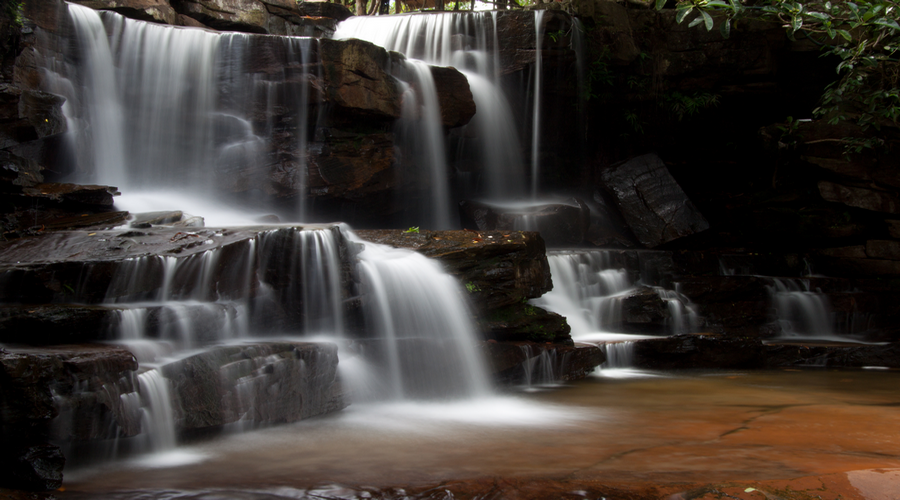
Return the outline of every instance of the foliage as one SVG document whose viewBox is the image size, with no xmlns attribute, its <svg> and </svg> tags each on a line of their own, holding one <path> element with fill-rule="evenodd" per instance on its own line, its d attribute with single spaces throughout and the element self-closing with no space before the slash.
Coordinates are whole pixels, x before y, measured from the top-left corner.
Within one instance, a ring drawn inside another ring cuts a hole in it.
<svg viewBox="0 0 900 500">
<path fill-rule="evenodd" d="M 481 290 L 477 285 L 470 281 L 465 286 L 468 292 L 471 293 L 480 292 Z"/>
<path fill-rule="evenodd" d="M 417 226 L 413 226 L 404 231 L 404 233 L 409 234 L 417 234 L 420 232 L 420 228 Z"/>
<path fill-rule="evenodd" d="M 803 37 L 819 45 L 826 55 L 836 55 L 838 80 L 827 87 L 821 99 L 821 106 L 814 111 L 816 116 L 827 119 L 829 123 L 852 122 L 863 128 L 879 130 L 882 125 L 896 124 L 900 118 L 900 90 L 897 83 L 900 78 L 900 6 L 896 2 L 884 0 L 831 1 L 813 0 L 761 0 L 749 5 L 737 0 L 678 0 L 676 7 L 676 21 L 680 23 L 689 20 L 689 26 L 703 25 L 707 30 L 712 30 L 717 21 L 712 16 L 717 14 L 721 33 L 728 38 L 734 25 L 743 20 L 767 20 L 780 22 L 791 40 Z M 656 0 L 657 9 L 663 8 L 667 0 Z"/>
</svg>

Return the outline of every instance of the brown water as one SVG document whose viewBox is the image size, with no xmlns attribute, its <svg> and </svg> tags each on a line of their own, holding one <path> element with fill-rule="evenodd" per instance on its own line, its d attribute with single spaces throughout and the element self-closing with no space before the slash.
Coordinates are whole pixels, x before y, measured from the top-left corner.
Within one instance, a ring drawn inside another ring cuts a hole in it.
<svg viewBox="0 0 900 500">
<path fill-rule="evenodd" d="M 562 481 L 571 489 L 600 482 L 658 484 L 787 479 L 865 469 L 900 467 L 900 372 L 876 370 L 842 371 L 784 371 L 764 372 L 687 372 L 635 378 L 593 378 L 564 387 L 462 405 L 408 404 L 351 407 L 340 414 L 284 426 L 225 436 L 182 449 L 183 454 L 159 457 L 156 464 L 141 460 L 121 461 L 67 474 L 61 498 L 135 498 L 138 490 L 147 498 L 292 498 L 403 497 L 391 487 L 420 488 L 445 482 L 501 478 L 506 481 Z M 331 486 L 313 495 L 307 488 L 336 484 L 349 486 L 348 491 Z"/>
</svg>

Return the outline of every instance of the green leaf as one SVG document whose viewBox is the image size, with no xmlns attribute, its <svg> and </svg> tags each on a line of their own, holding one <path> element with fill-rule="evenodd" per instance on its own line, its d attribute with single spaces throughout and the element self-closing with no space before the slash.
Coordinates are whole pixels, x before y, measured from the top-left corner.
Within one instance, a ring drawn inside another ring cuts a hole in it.
<svg viewBox="0 0 900 500">
<path fill-rule="evenodd" d="M 688 26 L 692 28 L 698 25 L 702 22 L 703 22 L 703 17 L 701 16 L 697 16 L 696 18 L 692 20 L 690 24 Z"/>
<path fill-rule="evenodd" d="M 722 24 L 720 27 L 720 32 L 722 36 L 726 39 L 730 37 L 731 29 L 731 21 L 730 19 L 726 19 Z"/>
<path fill-rule="evenodd" d="M 824 26 L 827 34 L 830 39 L 834 39 L 836 35 L 835 31 L 832 26 L 831 22 L 827 22 Z"/>
<path fill-rule="evenodd" d="M 848 42 L 854 40 L 849 32 L 845 30 L 840 29 L 835 31 Z"/>
<path fill-rule="evenodd" d="M 666 0 L 656 0 L 655 7 L 656 10 L 662 10 L 664 7 L 666 3 Z"/>
<path fill-rule="evenodd" d="M 718 7 L 729 8 L 730 6 L 729 4 L 721 0 L 712 0 L 708 2 L 707 2 L 706 6 L 709 7 Z"/>
<path fill-rule="evenodd" d="M 710 14 L 703 10 L 701 10 L 700 13 L 702 17 L 707 31 L 711 31 L 714 25 L 714 21 Z"/>
<path fill-rule="evenodd" d="M 824 22 L 829 22 L 831 18 L 832 17 L 820 12 L 810 11 L 805 14 L 808 16 L 817 19 Z"/>
<path fill-rule="evenodd" d="M 897 21 L 889 19 L 883 19 L 885 18 L 874 21 L 872 24 L 888 27 L 898 31 L 900 31 L 900 25 Z"/>
<path fill-rule="evenodd" d="M 799 30 L 803 25 L 803 20 L 801 16 L 797 15 L 792 18 L 791 23 L 791 29 L 792 33 L 793 33 Z"/>
<path fill-rule="evenodd" d="M 693 11 L 693 6 L 689 4 L 681 4 L 685 7 L 679 6 L 676 15 L 676 21 L 678 24 L 682 23 L 688 14 Z"/>
</svg>

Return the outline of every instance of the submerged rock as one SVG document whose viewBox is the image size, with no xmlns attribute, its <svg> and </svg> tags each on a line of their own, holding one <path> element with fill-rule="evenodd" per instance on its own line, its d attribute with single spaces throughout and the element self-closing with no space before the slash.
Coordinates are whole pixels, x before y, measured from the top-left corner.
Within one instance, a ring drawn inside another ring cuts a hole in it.
<svg viewBox="0 0 900 500">
<path fill-rule="evenodd" d="M 575 346 L 544 343 L 510 342 L 487 342 L 484 346 L 492 370 L 496 379 L 508 384 L 521 384 L 530 381 L 534 383 L 549 383 L 579 380 L 587 377 L 598 366 L 606 360 L 603 350 L 593 345 L 579 345 Z"/>
</svg>

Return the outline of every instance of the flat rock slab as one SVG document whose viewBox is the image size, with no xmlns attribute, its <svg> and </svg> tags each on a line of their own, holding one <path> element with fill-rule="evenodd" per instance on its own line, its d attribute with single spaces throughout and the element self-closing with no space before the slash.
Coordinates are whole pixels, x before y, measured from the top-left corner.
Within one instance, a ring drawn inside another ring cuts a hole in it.
<svg viewBox="0 0 900 500">
<path fill-rule="evenodd" d="M 709 224 L 671 175 L 662 160 L 654 154 L 647 154 L 633 159 L 619 166 L 606 170 L 602 174 L 602 181 L 611 192 L 618 202 L 620 211 L 633 232 L 641 243 L 651 248 L 676 239 L 703 231 L 709 228 Z"/>
</svg>

